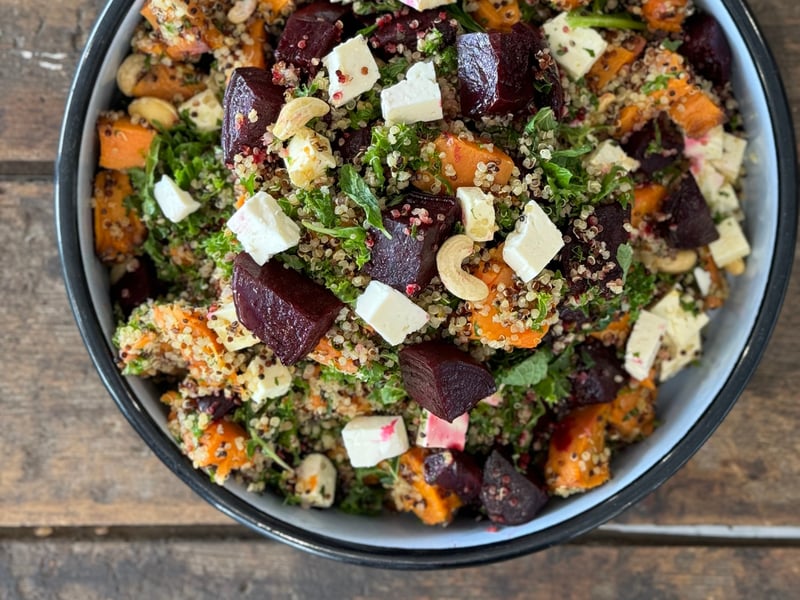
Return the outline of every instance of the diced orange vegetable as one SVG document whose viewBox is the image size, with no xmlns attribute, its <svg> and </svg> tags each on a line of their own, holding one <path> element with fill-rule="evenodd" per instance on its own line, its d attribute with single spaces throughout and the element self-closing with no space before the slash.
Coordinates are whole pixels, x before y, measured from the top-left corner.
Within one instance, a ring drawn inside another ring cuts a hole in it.
<svg viewBox="0 0 800 600">
<path fill-rule="evenodd" d="M 634 202 L 631 214 L 631 225 L 637 229 L 647 215 L 651 215 L 659 211 L 663 202 L 667 195 L 667 188 L 662 185 L 654 183 L 647 183 L 636 186 L 634 190 Z"/>
<path fill-rule="evenodd" d="M 122 172 L 102 170 L 95 176 L 93 197 L 94 211 L 94 241 L 96 254 L 104 262 L 109 263 L 120 262 L 132 256 L 135 249 L 144 242 L 147 232 L 136 211 L 125 206 L 125 199 L 134 192 L 128 175 Z"/>
<path fill-rule="evenodd" d="M 645 112 L 640 107 L 631 104 L 621 107 L 615 129 L 615 136 L 621 138 L 641 127 L 645 121 Z"/>
<path fill-rule="evenodd" d="M 307 357 L 323 365 L 330 366 L 344 373 L 353 374 L 358 372 L 358 368 L 352 359 L 344 359 L 341 351 L 334 347 L 330 339 L 324 336 L 317 345 Z"/>
<path fill-rule="evenodd" d="M 476 9 L 470 14 L 473 18 L 478 23 L 488 30 L 493 31 L 510 32 L 513 25 L 519 22 L 521 18 L 520 8 L 517 0 L 478 0 Z"/>
<path fill-rule="evenodd" d="M 399 457 L 398 470 L 399 477 L 392 490 L 392 496 L 398 509 L 407 512 L 414 512 L 421 521 L 428 525 L 445 525 L 451 522 L 457 510 L 462 504 L 460 498 L 454 493 L 435 485 L 431 485 L 425 482 L 423 470 L 424 460 L 428 452 L 425 448 L 414 447 Z"/>
<path fill-rule="evenodd" d="M 651 379 L 649 386 L 643 382 L 635 387 L 628 386 L 623 387 L 611 403 L 608 419 L 610 439 L 631 443 L 648 436 L 653 432 L 655 420 L 655 401 L 657 393 Z"/>
<path fill-rule="evenodd" d="M 649 29 L 671 32 L 680 32 L 682 24 L 686 16 L 687 0 L 645 0 L 642 6 L 642 16 L 647 24 Z"/>
<path fill-rule="evenodd" d="M 436 150 L 442 161 L 441 171 L 438 177 L 441 181 L 445 181 L 454 190 L 459 187 L 474 186 L 474 180 L 480 162 L 487 167 L 487 172 L 494 174 L 493 184 L 505 185 L 510 179 L 514 164 L 511 158 L 504 152 L 493 145 L 463 140 L 450 133 L 443 133 L 434 142 Z M 414 182 L 414 186 L 427 191 L 431 191 L 436 178 L 429 173 L 420 173 Z M 446 175 L 451 167 L 455 174 Z"/>
<path fill-rule="evenodd" d="M 171 0 L 156 6 L 151 0 L 147 0 L 140 12 L 143 16 L 160 35 L 165 44 L 166 54 L 171 58 L 178 60 L 195 57 L 223 46 L 224 36 L 217 28 L 196 0 Z"/>
<path fill-rule="evenodd" d="M 508 348 L 536 348 L 550 327 L 545 323 L 539 330 L 528 329 L 516 332 L 517 317 L 512 315 L 502 318 L 499 307 L 505 294 L 510 293 L 517 289 L 513 271 L 502 258 L 502 247 L 492 250 L 490 261 L 480 264 L 472 274 L 486 283 L 490 291 L 489 295 L 484 301 L 473 303 L 468 319 L 472 327 L 471 339 L 493 342 L 505 342 Z M 500 291 L 500 286 L 505 291 Z"/>
<path fill-rule="evenodd" d="M 219 343 L 217 335 L 208 326 L 206 319 L 207 310 L 192 307 L 179 302 L 167 304 L 157 304 L 153 306 L 153 322 L 165 338 L 186 363 L 190 376 L 201 384 L 214 384 L 229 383 L 236 375 L 226 365 L 223 357 L 224 347 Z"/>
<path fill-rule="evenodd" d="M 268 13 L 265 18 L 268 24 L 274 23 L 278 18 L 282 16 L 289 6 L 293 4 L 293 0 L 261 0 L 260 5 L 262 12 L 268 9 Z"/>
<path fill-rule="evenodd" d="M 707 250 L 701 253 L 702 263 L 703 268 L 708 272 L 711 277 L 711 284 L 709 293 L 704 299 L 705 309 L 711 309 L 720 308 L 724 303 L 727 296 L 727 283 L 721 270 L 714 261 L 711 253 Z"/>
<path fill-rule="evenodd" d="M 612 321 L 601 331 L 592 332 L 590 336 L 600 341 L 605 345 L 609 346 L 611 345 L 620 346 L 626 341 L 631 329 L 629 313 L 626 313 Z"/>
<path fill-rule="evenodd" d="M 120 170 L 145 167 L 148 151 L 157 131 L 137 123 L 133 123 L 129 117 L 104 115 L 99 118 L 97 125 L 100 149 L 99 166 L 107 169 Z"/>
<path fill-rule="evenodd" d="M 566 11 L 576 9 L 587 5 L 591 0 L 550 0 L 550 4 L 551 4 L 556 8 Z"/>
<path fill-rule="evenodd" d="M 606 482 L 610 478 L 609 458 L 610 454 L 605 444 L 605 436 L 610 408 L 610 402 L 582 407 L 574 411 L 558 424 L 551 438 L 545 470 L 547 485 L 552 493 L 563 497 L 594 488 Z"/>
<path fill-rule="evenodd" d="M 251 463 L 246 450 L 246 442 L 249 437 L 243 428 L 236 423 L 220 420 L 209 425 L 200 437 L 198 446 L 191 455 L 198 467 L 215 467 L 214 481 L 220 484 L 224 482 L 233 470 L 240 469 Z"/>
<path fill-rule="evenodd" d="M 240 67 L 249 67 L 266 68 L 265 52 L 267 40 L 265 24 L 263 20 L 257 19 L 251 22 L 247 28 L 248 34 L 251 42 L 243 45 L 241 50 L 242 56 Z"/>
<path fill-rule="evenodd" d="M 206 85 L 200 74 L 192 64 L 175 62 L 171 65 L 156 62 L 149 67 L 132 89 L 132 96 L 137 97 L 156 97 L 169 102 L 173 102 L 186 100 L 205 89 Z"/>
<path fill-rule="evenodd" d="M 619 75 L 623 68 L 633 63 L 645 48 L 646 40 L 640 36 L 635 36 L 625 45 L 613 46 L 608 48 L 594 64 L 586 76 L 586 81 L 595 92 L 600 92 L 614 79 Z"/>
</svg>

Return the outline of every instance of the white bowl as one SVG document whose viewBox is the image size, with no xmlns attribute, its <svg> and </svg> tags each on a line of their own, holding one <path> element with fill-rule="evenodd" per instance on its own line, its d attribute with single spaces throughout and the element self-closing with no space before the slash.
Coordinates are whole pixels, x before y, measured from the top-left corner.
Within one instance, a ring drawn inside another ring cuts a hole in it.
<svg viewBox="0 0 800 600">
<path fill-rule="evenodd" d="M 94 363 L 120 410 L 163 462 L 205 500 L 248 527 L 309 551 L 353 562 L 390 567 L 429 568 L 483 563 L 508 558 L 566 541 L 607 521 L 657 487 L 683 465 L 711 434 L 736 401 L 758 363 L 774 325 L 786 287 L 794 251 L 797 215 L 793 128 L 776 67 L 747 7 L 740 1 L 699 0 L 695 3 L 714 15 L 725 30 L 734 54 L 733 81 L 749 139 L 744 188 L 745 230 L 753 248 L 746 273 L 733 282 L 730 299 L 706 329 L 706 352 L 701 365 L 666 383 L 659 395 L 658 418 L 662 424 L 649 439 L 624 451 L 612 462 L 613 479 L 602 487 L 566 500 L 554 500 L 533 522 L 515 527 L 493 528 L 486 522 L 458 521 L 446 529 L 423 527 L 410 515 L 388 515 L 377 518 L 358 517 L 335 511 L 311 511 L 285 505 L 278 496 L 249 494 L 235 485 L 216 486 L 205 474 L 195 470 L 168 436 L 164 411 L 154 390 L 142 379 L 121 377 L 114 362 L 115 352 L 110 340 L 114 329 L 105 268 L 94 255 L 92 237 L 91 187 L 97 161 L 95 122 L 99 112 L 113 103 L 116 67 L 129 51 L 129 41 L 142 3 L 112 0 L 100 15 L 81 58 L 68 101 L 58 156 L 56 200 L 57 222 L 64 274 L 75 317 Z"/>
</svg>

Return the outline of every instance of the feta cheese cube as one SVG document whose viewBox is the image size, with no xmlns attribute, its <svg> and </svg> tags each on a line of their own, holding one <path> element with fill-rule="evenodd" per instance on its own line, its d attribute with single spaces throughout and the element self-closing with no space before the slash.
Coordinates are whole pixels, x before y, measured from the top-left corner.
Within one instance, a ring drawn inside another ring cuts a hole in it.
<svg viewBox="0 0 800 600">
<path fill-rule="evenodd" d="M 315 453 L 305 457 L 294 471 L 296 479 L 295 486 L 295 492 L 299 498 L 302 506 L 307 507 L 327 508 L 332 505 L 335 497 L 337 472 L 331 460 L 323 454 Z"/>
<path fill-rule="evenodd" d="M 405 453 L 409 448 L 409 444 L 405 425 L 401 416 L 363 416 L 352 419 L 342 430 L 342 439 L 352 467 L 373 467 L 382 461 Z"/>
<path fill-rule="evenodd" d="M 740 206 L 738 197 L 732 185 L 726 182 L 706 199 L 708 205 L 713 215 L 726 216 L 731 216 L 739 213 Z"/>
<path fill-rule="evenodd" d="M 260 340 L 256 337 L 239 322 L 229 286 L 221 296 L 218 302 L 211 306 L 207 314 L 207 322 L 210 329 L 216 333 L 219 342 L 229 351 L 233 352 L 256 345 Z"/>
<path fill-rule="evenodd" d="M 714 168 L 710 161 L 703 159 L 694 159 L 690 165 L 690 170 L 703 196 L 707 202 L 711 202 L 714 196 L 725 183 L 725 177 Z"/>
<path fill-rule="evenodd" d="M 661 346 L 663 337 L 667 329 L 667 320 L 646 310 L 642 310 L 631 332 L 626 345 L 624 368 L 634 378 L 641 381 L 647 379 L 657 354 Z"/>
<path fill-rule="evenodd" d="M 301 127 L 287 144 L 284 160 L 290 180 L 296 187 L 304 189 L 310 188 L 316 180 L 325 175 L 327 169 L 336 167 L 336 163 L 328 138 L 307 127 Z"/>
<path fill-rule="evenodd" d="M 466 235 L 474 241 L 481 242 L 492 241 L 496 227 L 495 220 L 494 197 L 490 194 L 485 193 L 478 187 L 459 187 L 455 193 L 461 210 L 461 216 Z"/>
<path fill-rule="evenodd" d="M 206 89 L 187 100 L 178 107 L 179 114 L 188 113 L 188 116 L 198 130 L 202 132 L 211 132 L 220 129 L 223 116 L 223 108 L 214 91 L 210 89 Z"/>
<path fill-rule="evenodd" d="M 235 235 L 244 248 L 259 265 L 263 265 L 274 255 L 298 244 L 300 237 L 300 227 L 284 213 L 274 198 L 265 192 L 260 191 L 246 201 L 228 221 L 227 226 Z"/>
<path fill-rule="evenodd" d="M 708 323 L 709 319 L 706 313 L 700 313 L 696 314 L 683 308 L 680 301 L 681 294 L 677 289 L 673 289 L 654 306 L 650 310 L 653 314 L 667 320 L 667 337 L 678 347 L 685 347 L 701 329 Z"/>
<path fill-rule="evenodd" d="M 523 210 L 523 214 L 517 223 L 514 231 L 509 234 L 503 247 L 503 258 L 521 280 L 526 283 L 535 278 L 556 255 L 564 245 L 562 234 L 538 204 L 534 201 L 529 201 Z"/>
<path fill-rule="evenodd" d="M 749 255 L 751 249 L 745 235 L 735 217 L 728 217 L 717 225 L 717 230 L 720 236 L 718 239 L 710 243 L 708 247 L 714 261 L 718 266 L 723 267 L 737 260 Z"/>
<path fill-rule="evenodd" d="M 469 414 L 465 413 L 455 419 L 452 423 L 440 418 L 424 409 L 417 434 L 416 445 L 427 448 L 443 448 L 463 451 L 466 441 L 466 434 L 469 423 Z"/>
<path fill-rule="evenodd" d="M 697 286 L 703 296 L 707 296 L 710 292 L 712 280 L 711 274 L 703 268 L 698 266 L 694 268 L 693 273 Z"/>
<path fill-rule="evenodd" d="M 273 362 L 268 362 L 263 356 L 256 356 L 250 362 L 239 380 L 242 388 L 242 397 L 258 405 L 267 399 L 281 397 L 290 391 L 292 383 L 292 374 L 289 368 L 283 365 L 276 357 Z"/>
<path fill-rule="evenodd" d="M 420 329 L 429 321 L 428 313 L 399 291 L 377 280 L 372 280 L 364 292 L 356 299 L 355 312 L 360 317 L 384 338 L 390 345 L 397 345 L 403 342 L 407 335 Z"/>
<path fill-rule="evenodd" d="M 389 122 L 410 124 L 420 122 L 436 121 L 443 118 L 441 92 L 436 77 L 435 69 L 432 62 L 420 62 L 415 64 L 408 70 L 405 80 L 398 83 L 381 91 L 381 109 L 384 120 Z"/>
<path fill-rule="evenodd" d="M 672 377 L 694 360 L 699 357 L 702 347 L 700 333 L 696 332 L 682 345 L 678 345 L 667 338 L 665 345 L 670 357 L 661 362 L 659 378 L 661 383 Z"/>
<path fill-rule="evenodd" d="M 553 57 L 572 79 L 577 80 L 584 76 L 605 51 L 608 45 L 604 38 L 594 29 L 585 27 L 573 27 L 568 24 L 566 11 L 542 24 L 542 29 Z"/>
<path fill-rule="evenodd" d="M 333 50 L 321 60 L 328 72 L 329 80 L 329 102 L 336 107 L 340 107 L 361 94 L 371 89 L 379 79 L 379 69 L 371 53 L 366 39 L 360 34 L 331 49 Z"/>
<path fill-rule="evenodd" d="M 194 200 L 190 194 L 180 188 L 172 178 L 164 174 L 154 187 L 154 196 L 156 201 L 165 217 L 174 223 L 178 223 L 201 207 L 201 204 Z"/>
<path fill-rule="evenodd" d="M 704 135 L 698 138 L 694 138 L 684 137 L 684 155 L 693 160 L 702 160 L 709 161 L 723 158 L 724 130 L 722 125 L 713 128 Z"/>
<path fill-rule="evenodd" d="M 457 0 L 399 0 L 404 4 L 419 11 L 430 9 L 455 3 Z"/>
<path fill-rule="evenodd" d="M 627 172 L 637 170 L 640 163 L 626 154 L 624 150 L 614 141 L 609 139 L 601 142 L 597 148 L 589 157 L 588 164 L 603 173 L 607 173 L 617 166 L 622 167 Z"/>
<path fill-rule="evenodd" d="M 747 144 L 746 140 L 732 134 L 725 132 L 723 138 L 722 156 L 718 158 L 712 159 L 712 163 L 717 170 L 724 175 L 728 182 L 734 183 L 738 177 L 740 171 L 744 160 L 744 156 Z"/>
</svg>

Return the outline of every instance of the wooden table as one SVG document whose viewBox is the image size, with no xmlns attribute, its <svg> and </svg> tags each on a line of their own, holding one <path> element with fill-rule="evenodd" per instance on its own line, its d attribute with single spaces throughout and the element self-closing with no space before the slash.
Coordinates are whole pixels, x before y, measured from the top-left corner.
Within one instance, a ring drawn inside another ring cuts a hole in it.
<svg viewBox="0 0 800 600">
<path fill-rule="evenodd" d="M 516 598 L 571 596 L 579 598 L 795 598 L 800 581 L 800 366 L 799 328 L 800 278 L 793 278 L 778 326 L 755 377 L 733 411 L 704 448 L 668 483 L 601 530 L 562 547 L 489 567 L 415 575 L 348 566 L 312 556 L 255 536 L 199 500 L 162 465 L 128 426 L 101 384 L 84 349 L 67 304 L 55 245 L 51 179 L 64 98 L 80 51 L 102 1 L 0 0 L 0 257 L 2 261 L 0 359 L 0 457 L 0 598 L 135 598 L 234 597 L 360 598 L 391 594 L 415 598 Z M 800 124 L 800 4 L 792 0 L 751 0 L 780 66 L 796 121 Z"/>
</svg>

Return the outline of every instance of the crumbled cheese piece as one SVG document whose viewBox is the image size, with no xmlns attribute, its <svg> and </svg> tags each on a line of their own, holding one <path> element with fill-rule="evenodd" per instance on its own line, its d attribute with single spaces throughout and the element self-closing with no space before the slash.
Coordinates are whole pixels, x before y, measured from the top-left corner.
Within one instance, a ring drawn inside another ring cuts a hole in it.
<svg viewBox="0 0 800 600">
<path fill-rule="evenodd" d="M 457 0 L 399 0 L 404 4 L 419 11 L 422 11 L 455 3 Z"/>
<path fill-rule="evenodd" d="M 556 255 L 564 244 L 562 234 L 538 204 L 534 201 L 529 201 L 526 205 L 514 231 L 509 234 L 503 247 L 503 258 L 521 280 L 526 283 L 535 278 Z"/>
<path fill-rule="evenodd" d="M 695 313 L 684 309 L 680 302 L 681 294 L 677 289 L 673 289 L 654 306 L 650 310 L 653 314 L 668 320 L 667 335 L 679 348 L 684 346 L 710 321 L 706 313 Z"/>
<path fill-rule="evenodd" d="M 730 183 L 735 183 L 739 175 L 744 160 L 744 156 L 747 144 L 747 140 L 726 132 L 723 135 L 723 141 L 722 156 L 717 159 L 712 159 L 712 163 L 717 170 L 725 176 L 726 180 Z"/>
<path fill-rule="evenodd" d="M 159 181 L 155 184 L 153 193 L 156 201 L 165 217 L 174 223 L 178 223 L 200 208 L 201 204 L 194 200 L 189 193 L 181 189 L 173 179 L 167 175 L 163 175 Z"/>
<path fill-rule="evenodd" d="M 699 357 L 702 347 L 701 337 L 699 332 L 695 332 L 683 345 L 678 345 L 667 338 L 665 345 L 670 357 L 661 362 L 659 378 L 661 383 L 672 377 L 694 360 Z"/>
<path fill-rule="evenodd" d="M 371 53 L 366 39 L 360 34 L 333 48 L 331 52 L 321 60 L 328 72 L 329 80 L 329 101 L 335 107 L 340 107 L 361 94 L 371 89 L 379 79 L 379 69 Z"/>
<path fill-rule="evenodd" d="M 256 263 L 263 265 L 273 256 L 298 244 L 300 237 L 300 228 L 293 220 L 284 213 L 273 197 L 265 192 L 260 191 L 246 201 L 228 221 L 227 226 L 234 233 L 246 252 L 248 252 Z"/>
<path fill-rule="evenodd" d="M 640 163 L 626 154 L 624 150 L 614 141 L 609 139 L 601 142 L 597 148 L 590 156 L 588 160 L 589 165 L 596 168 L 603 173 L 608 173 L 613 168 L 617 166 L 622 167 L 626 172 L 633 171 L 639 168 Z"/>
<path fill-rule="evenodd" d="M 469 423 L 469 414 L 465 413 L 455 419 L 452 423 L 438 417 L 424 408 L 416 439 L 416 446 L 428 448 L 443 448 L 463 451 L 466 443 L 466 435 Z"/>
<path fill-rule="evenodd" d="M 207 314 L 207 322 L 210 329 L 216 333 L 219 342 L 229 351 L 233 352 L 256 345 L 260 340 L 256 337 L 239 322 L 232 296 L 228 287 L 228 293 L 221 297 L 219 301 L 211 306 Z"/>
<path fill-rule="evenodd" d="M 751 249 L 746 237 L 735 217 L 728 217 L 717 225 L 717 230 L 720 237 L 716 240 L 710 243 L 708 247 L 714 261 L 719 267 L 724 267 L 729 264 L 750 254 Z"/>
<path fill-rule="evenodd" d="M 352 419 L 342 430 L 342 437 L 351 465 L 356 468 L 365 467 L 373 467 L 382 461 L 405 453 L 410 448 L 404 422 L 402 416 L 362 416 Z"/>
<path fill-rule="evenodd" d="M 641 381 L 647 379 L 661 345 L 663 337 L 666 332 L 668 324 L 666 319 L 656 315 L 646 310 L 642 310 L 631 332 L 626 345 L 624 368 L 634 378 Z"/>
<path fill-rule="evenodd" d="M 708 161 L 721 159 L 723 156 L 724 134 L 724 129 L 722 124 L 711 129 L 704 135 L 698 138 L 684 137 L 684 155 L 691 160 L 701 160 Z"/>
<path fill-rule="evenodd" d="M 712 280 L 711 274 L 703 268 L 698 266 L 694 268 L 693 273 L 697 287 L 703 296 L 707 296 L 710 292 Z"/>
<path fill-rule="evenodd" d="M 495 220 L 494 197 L 490 194 L 485 193 L 478 187 L 459 187 L 455 193 L 461 210 L 461 217 L 466 235 L 474 241 L 481 242 L 492 241 L 496 227 Z"/>
<path fill-rule="evenodd" d="M 542 24 L 542 30 L 545 36 L 552 55 L 573 80 L 577 80 L 584 76 L 605 51 L 608 45 L 604 38 L 594 29 L 586 27 L 573 27 L 568 24 L 566 11 Z"/>
<path fill-rule="evenodd" d="M 220 129 L 223 116 L 223 108 L 214 91 L 210 89 L 206 89 L 187 100 L 178 107 L 178 113 L 182 114 L 187 111 L 189 118 L 198 130 L 202 132 L 212 132 Z"/>
<path fill-rule="evenodd" d="M 307 507 L 327 508 L 332 506 L 335 496 L 337 472 L 331 460 L 323 454 L 313 453 L 305 457 L 294 471 L 296 479 L 295 490 L 302 506 Z"/>
<path fill-rule="evenodd" d="M 287 144 L 284 160 L 290 180 L 296 187 L 304 189 L 311 187 L 316 180 L 325 175 L 327 169 L 336 167 L 336 163 L 328 138 L 307 127 L 301 127 Z"/>
<path fill-rule="evenodd" d="M 399 291 L 377 280 L 372 280 L 362 294 L 356 299 L 355 312 L 391 345 L 397 345 L 403 342 L 407 335 L 422 328 L 429 320 L 428 313 Z"/>
<path fill-rule="evenodd" d="M 441 92 L 436 77 L 435 69 L 432 62 L 420 62 L 414 64 L 406 74 L 406 79 L 381 91 L 381 109 L 384 120 L 389 122 L 409 124 L 439 120 L 443 118 Z"/>
<path fill-rule="evenodd" d="M 275 362 L 268 362 L 261 356 L 257 356 L 252 359 L 247 368 L 239 380 L 242 388 L 242 397 L 258 405 L 267 399 L 280 397 L 288 393 L 292 385 L 292 374 L 289 368 L 284 365 L 275 357 Z"/>
</svg>

